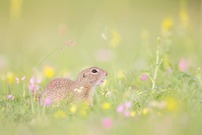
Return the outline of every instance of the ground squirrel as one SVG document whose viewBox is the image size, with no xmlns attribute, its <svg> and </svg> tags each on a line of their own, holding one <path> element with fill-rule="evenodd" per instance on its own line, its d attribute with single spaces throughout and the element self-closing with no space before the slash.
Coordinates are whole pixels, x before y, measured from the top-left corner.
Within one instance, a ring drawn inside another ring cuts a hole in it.
<svg viewBox="0 0 202 135">
<path fill-rule="evenodd" d="M 40 96 L 40 103 L 43 104 L 44 104 L 47 99 L 53 103 L 57 103 L 62 100 L 67 98 L 68 95 L 71 95 L 73 99 L 74 100 L 87 101 L 92 107 L 93 103 L 93 98 L 95 86 L 99 85 L 103 83 L 105 79 L 108 74 L 107 72 L 97 67 L 92 67 L 84 70 L 79 73 L 77 79 L 74 81 L 70 80 L 72 79 L 64 78 L 57 78 L 51 81 L 42 92 Z"/>
</svg>

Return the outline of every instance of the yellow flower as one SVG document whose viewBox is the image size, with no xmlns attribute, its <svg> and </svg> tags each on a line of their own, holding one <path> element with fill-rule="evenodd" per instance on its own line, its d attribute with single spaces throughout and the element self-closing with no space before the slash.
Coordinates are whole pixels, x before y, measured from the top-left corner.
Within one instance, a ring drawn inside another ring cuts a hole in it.
<svg viewBox="0 0 202 135">
<path fill-rule="evenodd" d="M 76 105 L 72 105 L 70 108 L 70 112 L 72 113 L 76 113 L 77 109 L 77 106 Z"/>
<path fill-rule="evenodd" d="M 44 74 L 47 76 L 45 77 L 52 78 L 54 76 L 55 72 L 53 68 L 49 66 L 45 66 L 47 67 L 44 67 Z"/>
<path fill-rule="evenodd" d="M 162 31 L 165 32 L 169 31 L 173 26 L 173 19 L 169 17 L 168 17 L 164 19 L 162 23 Z"/>
<path fill-rule="evenodd" d="M 144 115 L 147 115 L 148 113 L 149 112 L 147 108 L 144 108 L 142 112 Z"/>
<path fill-rule="evenodd" d="M 67 115 L 64 111 L 60 110 L 58 110 L 54 115 L 55 118 L 63 118 L 67 117 Z"/>
<path fill-rule="evenodd" d="M 135 111 L 131 111 L 130 114 L 131 117 L 135 117 L 136 113 Z"/>
<path fill-rule="evenodd" d="M 112 37 L 110 42 L 110 46 L 113 48 L 119 47 L 117 46 L 119 45 L 121 41 L 121 35 L 120 34 L 117 30 L 113 29 L 115 30 L 111 30 L 111 33 Z"/>
<path fill-rule="evenodd" d="M 123 70 L 118 70 L 117 75 L 116 75 L 118 79 L 122 79 L 125 78 L 125 75 Z"/>
<path fill-rule="evenodd" d="M 106 102 L 102 104 L 102 108 L 105 110 L 107 110 L 111 108 L 111 104 L 108 102 Z"/>
<path fill-rule="evenodd" d="M 165 101 L 167 104 L 166 109 L 169 111 L 174 112 L 179 110 L 179 102 L 176 98 L 172 97 L 169 97 L 165 99 Z"/>
<path fill-rule="evenodd" d="M 10 84 L 14 82 L 15 81 L 15 77 L 13 73 L 12 72 L 8 72 L 6 75 L 6 82 L 10 83 Z"/>
<path fill-rule="evenodd" d="M 11 0 L 10 7 L 10 14 L 11 18 L 17 19 L 20 18 L 21 13 L 22 1 L 23 0 Z"/>
</svg>

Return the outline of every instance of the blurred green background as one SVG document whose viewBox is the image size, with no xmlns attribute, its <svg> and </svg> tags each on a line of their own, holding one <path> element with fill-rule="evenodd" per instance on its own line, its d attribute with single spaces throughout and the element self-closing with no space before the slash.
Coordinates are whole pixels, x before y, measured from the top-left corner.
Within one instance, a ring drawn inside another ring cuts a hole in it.
<svg viewBox="0 0 202 135">
<path fill-rule="evenodd" d="M 1 61 L 7 61 L 3 70 L 13 70 L 17 72 L 22 72 L 29 73 L 32 68 L 51 52 L 57 48 L 63 46 L 65 41 L 72 40 L 76 42 L 76 46 L 67 48 L 63 51 L 54 54 L 47 58 L 43 63 L 54 65 L 58 70 L 67 69 L 74 71 L 74 68 L 77 72 L 83 67 L 96 65 L 103 66 L 103 61 L 96 60 L 96 55 L 99 50 L 106 50 L 114 57 L 109 61 L 104 63 L 104 68 L 108 68 L 108 70 L 123 68 L 124 69 L 141 69 L 147 66 L 144 61 L 150 58 L 151 52 L 155 50 L 157 37 L 161 37 L 162 43 L 166 46 L 164 38 L 169 42 L 171 57 L 175 64 L 180 57 L 190 58 L 195 66 L 202 66 L 199 62 L 202 58 L 200 51 L 202 47 L 200 43 L 201 33 L 201 0 L 155 0 L 151 1 L 145 0 L 61 0 L 1 0 L 0 5 L 0 55 Z M 110 47 L 110 41 L 113 37 L 113 30 L 116 38 L 116 33 L 118 33 L 118 40 L 114 47 Z M 168 34 L 163 33 L 164 29 L 167 29 Z M 103 39 L 103 34 L 107 38 Z M 162 28 L 167 26 L 168 28 Z"/>
</svg>

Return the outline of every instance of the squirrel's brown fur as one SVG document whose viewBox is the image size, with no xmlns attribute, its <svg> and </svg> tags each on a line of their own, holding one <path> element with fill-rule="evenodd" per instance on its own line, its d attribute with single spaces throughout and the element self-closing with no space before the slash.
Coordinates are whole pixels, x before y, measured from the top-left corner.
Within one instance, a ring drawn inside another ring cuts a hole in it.
<svg viewBox="0 0 202 135">
<path fill-rule="evenodd" d="M 73 100 L 86 101 L 91 105 L 92 105 L 93 101 L 94 90 L 95 86 L 99 85 L 99 84 L 103 83 L 103 82 L 107 75 L 107 72 L 97 67 L 92 67 L 84 70 L 79 73 L 78 78 L 74 81 L 71 80 L 67 78 L 57 78 L 51 81 L 47 86 L 44 91 L 43 90 L 40 96 L 40 103 L 43 104 L 44 104 L 45 100 L 48 99 L 52 102 L 50 103 L 57 103 L 62 100 L 67 98 L 67 96 L 71 95 L 73 99 Z"/>
</svg>

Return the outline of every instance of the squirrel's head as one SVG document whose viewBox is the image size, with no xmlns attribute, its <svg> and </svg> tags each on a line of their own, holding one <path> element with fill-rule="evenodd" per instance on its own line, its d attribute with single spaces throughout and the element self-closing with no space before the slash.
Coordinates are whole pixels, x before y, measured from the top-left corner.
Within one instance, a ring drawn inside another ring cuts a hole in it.
<svg viewBox="0 0 202 135">
<path fill-rule="evenodd" d="M 106 77 L 108 74 L 107 72 L 97 67 L 92 67 L 85 69 L 79 73 L 77 80 L 79 84 L 80 82 L 83 85 L 92 87 L 97 85 L 101 85 L 104 81 Z"/>
</svg>

